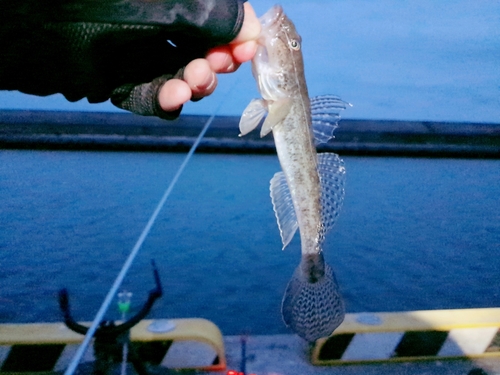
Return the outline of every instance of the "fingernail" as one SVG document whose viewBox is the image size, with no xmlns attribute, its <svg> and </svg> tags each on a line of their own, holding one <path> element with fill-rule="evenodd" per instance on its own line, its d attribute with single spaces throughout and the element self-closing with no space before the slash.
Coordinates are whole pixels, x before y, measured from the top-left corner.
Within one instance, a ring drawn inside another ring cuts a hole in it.
<svg viewBox="0 0 500 375">
<path fill-rule="evenodd" d="M 216 77 L 215 73 L 212 72 L 210 75 L 209 79 L 208 79 L 205 81 L 206 83 L 202 85 L 197 85 L 195 86 L 196 90 L 203 91 L 208 91 L 214 88 L 214 87 L 216 83 Z"/>
<path fill-rule="evenodd" d="M 223 67 L 220 72 L 220 73 L 227 72 L 231 72 L 234 70 L 235 66 L 235 64 L 233 60 L 232 55 L 231 53 L 226 53 L 225 56 L 223 63 L 222 62 L 221 67 Z"/>
<path fill-rule="evenodd" d="M 235 63 L 233 62 L 231 62 L 229 66 L 226 67 L 225 71 L 228 72 L 233 72 L 235 69 Z"/>
</svg>

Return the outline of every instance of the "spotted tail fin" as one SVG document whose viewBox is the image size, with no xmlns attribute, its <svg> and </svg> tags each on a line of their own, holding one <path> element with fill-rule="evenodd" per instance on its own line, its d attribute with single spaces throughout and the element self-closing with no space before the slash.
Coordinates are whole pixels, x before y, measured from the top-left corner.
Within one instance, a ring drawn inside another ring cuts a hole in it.
<svg viewBox="0 0 500 375">
<path fill-rule="evenodd" d="M 345 308 L 333 270 L 324 262 L 322 254 L 318 254 L 314 260 L 303 258 L 299 266 L 294 273 L 287 287 L 282 303 L 282 316 L 285 324 L 294 330 L 299 336 L 308 341 L 312 342 L 322 337 L 329 336 L 342 322 L 345 316 Z"/>
</svg>

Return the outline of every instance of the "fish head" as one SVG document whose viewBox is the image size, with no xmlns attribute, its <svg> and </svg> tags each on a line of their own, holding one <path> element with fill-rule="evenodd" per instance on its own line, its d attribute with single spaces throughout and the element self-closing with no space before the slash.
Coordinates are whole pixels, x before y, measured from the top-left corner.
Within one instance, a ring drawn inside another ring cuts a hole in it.
<svg viewBox="0 0 500 375">
<path fill-rule="evenodd" d="M 286 97 L 290 97 L 297 93 L 300 86 L 300 77 L 304 75 L 303 61 L 301 47 L 302 40 L 293 23 L 285 14 L 281 6 L 275 5 L 259 19 L 261 24 L 262 30 L 258 42 L 258 46 L 256 54 L 252 61 L 252 72 L 258 84 L 259 91 L 264 99 L 269 100 L 276 100 Z"/>
</svg>

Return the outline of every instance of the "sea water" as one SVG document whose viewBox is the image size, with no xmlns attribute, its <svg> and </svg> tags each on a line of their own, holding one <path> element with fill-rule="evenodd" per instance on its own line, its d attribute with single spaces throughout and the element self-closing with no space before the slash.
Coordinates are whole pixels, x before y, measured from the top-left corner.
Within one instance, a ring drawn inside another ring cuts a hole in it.
<svg viewBox="0 0 500 375">
<path fill-rule="evenodd" d="M 500 161 L 492 160 L 345 157 L 347 176 L 345 203 L 337 224 L 327 239 L 325 255 L 337 274 L 348 312 L 487 307 L 499 306 L 500 236 Z M 57 300 L 57 291 L 64 286 L 69 290 L 71 307 L 76 320 L 91 320 L 184 157 L 180 154 L 158 153 L 31 151 L 3 150 L 0 155 L 0 323 L 61 321 Z M 174 189 L 124 282 L 122 287 L 133 293 L 131 312 L 138 311 L 154 284 L 149 260 L 156 259 L 165 293 L 153 308 L 150 318 L 202 317 L 214 321 L 225 334 L 264 334 L 288 332 L 280 318 L 281 297 L 300 256 L 298 234 L 287 249 L 283 251 L 269 195 L 269 180 L 280 167 L 275 155 L 195 154 Z M 117 304 L 113 304 L 106 316 L 112 320 L 120 317 Z"/>
</svg>

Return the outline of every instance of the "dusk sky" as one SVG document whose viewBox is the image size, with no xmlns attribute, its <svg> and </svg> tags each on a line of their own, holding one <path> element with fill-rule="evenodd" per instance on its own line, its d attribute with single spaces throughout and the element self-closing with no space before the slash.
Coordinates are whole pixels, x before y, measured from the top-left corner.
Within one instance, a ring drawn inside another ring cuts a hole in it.
<svg viewBox="0 0 500 375">
<path fill-rule="evenodd" d="M 337 94 L 354 106 L 343 113 L 343 118 L 370 119 L 418 120 L 469 122 L 500 122 L 500 20 L 500 4 L 496 1 L 434 1 L 430 0 L 412 1 L 382 0 L 377 2 L 358 0 L 318 1 L 300 1 L 284 0 L 280 2 L 302 36 L 307 79 L 310 95 Z M 237 73 L 221 77 L 219 87 L 211 97 L 185 106 L 183 114 L 195 114 L 240 115 L 250 100 L 258 95 L 249 64 L 245 64 Z M 60 94 L 43 98 L 12 92 L 0 92 L 0 109 L 35 109 L 81 111 L 120 111 L 108 103 L 91 105 L 85 100 L 70 104 Z M 253 0 L 252 4 L 259 16 L 274 4 L 261 0 Z"/>
</svg>

